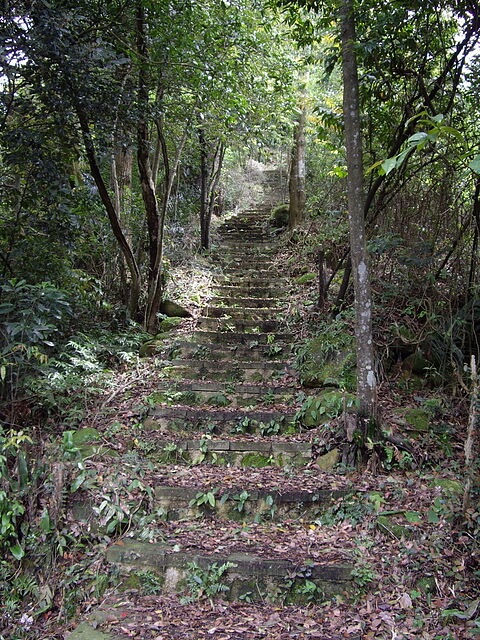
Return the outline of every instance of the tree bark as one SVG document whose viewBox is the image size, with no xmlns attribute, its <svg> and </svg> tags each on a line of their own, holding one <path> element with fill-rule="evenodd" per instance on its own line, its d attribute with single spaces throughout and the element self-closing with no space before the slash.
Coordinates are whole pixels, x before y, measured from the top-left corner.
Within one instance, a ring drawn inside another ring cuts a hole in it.
<svg viewBox="0 0 480 640">
<path fill-rule="evenodd" d="M 294 143 L 292 151 L 292 157 L 289 187 L 290 202 L 289 225 L 291 229 L 298 225 L 303 220 L 306 200 L 305 184 L 306 156 L 305 130 L 306 112 L 303 108 L 297 122 L 294 133 Z"/>
<path fill-rule="evenodd" d="M 362 147 L 358 73 L 355 49 L 356 36 L 355 31 L 355 20 L 352 0 L 342 0 L 341 11 L 342 28 L 341 33 L 343 84 L 343 104 L 348 177 L 348 205 L 351 255 L 355 297 L 357 374 L 357 390 L 360 416 L 376 421 L 376 381 L 372 332 L 372 302 L 370 282 L 369 263 L 366 245 L 364 206 L 363 152 Z"/>
</svg>

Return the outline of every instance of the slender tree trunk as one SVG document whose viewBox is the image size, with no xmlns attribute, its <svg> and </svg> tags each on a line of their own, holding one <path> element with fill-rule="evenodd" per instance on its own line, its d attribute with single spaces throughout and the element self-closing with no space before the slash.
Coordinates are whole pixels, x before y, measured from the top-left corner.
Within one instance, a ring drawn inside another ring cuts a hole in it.
<svg viewBox="0 0 480 640">
<path fill-rule="evenodd" d="M 157 314 L 160 307 L 162 296 L 162 283 L 161 278 L 163 235 L 163 215 L 159 208 L 150 158 L 150 143 L 147 120 L 149 93 L 147 65 L 148 51 L 145 29 L 145 19 L 143 6 L 141 1 L 137 6 L 137 48 L 140 59 L 138 90 L 139 116 L 137 127 L 137 160 L 143 201 L 145 208 L 149 241 L 149 257 L 148 280 L 147 303 L 144 320 L 145 329 L 151 333 L 155 333 L 157 322 Z"/>
<path fill-rule="evenodd" d="M 305 132 L 306 112 L 303 108 L 297 122 L 294 133 L 294 143 L 292 151 L 292 155 L 289 186 L 290 204 L 289 227 L 293 228 L 303 220 L 306 199 L 305 186 L 306 154 Z"/>
<path fill-rule="evenodd" d="M 348 199 L 351 257 L 355 296 L 357 371 L 357 389 L 360 416 L 374 420 L 376 412 L 376 381 L 372 332 L 372 301 L 370 284 L 369 263 L 366 245 L 364 207 L 364 187 L 358 73 L 355 49 L 355 25 L 353 0 L 342 0 L 341 12 L 342 26 L 341 40 L 342 46 L 342 61 L 344 94 L 343 101 L 348 177 Z"/>
<path fill-rule="evenodd" d="M 204 130 L 201 127 L 198 132 L 200 148 L 200 220 L 201 242 L 201 248 L 208 251 L 209 245 L 209 231 L 208 208 L 208 153 Z"/>
<path fill-rule="evenodd" d="M 86 114 L 82 107 L 77 104 L 77 114 L 79 121 L 86 153 L 90 168 L 93 177 L 106 212 L 114 235 L 127 264 L 130 273 L 131 281 L 130 293 L 128 307 L 130 317 L 134 317 L 137 310 L 140 293 L 141 280 L 140 271 L 133 252 L 121 226 L 114 203 L 111 198 L 106 185 L 101 174 L 90 130 L 89 122 Z"/>
</svg>

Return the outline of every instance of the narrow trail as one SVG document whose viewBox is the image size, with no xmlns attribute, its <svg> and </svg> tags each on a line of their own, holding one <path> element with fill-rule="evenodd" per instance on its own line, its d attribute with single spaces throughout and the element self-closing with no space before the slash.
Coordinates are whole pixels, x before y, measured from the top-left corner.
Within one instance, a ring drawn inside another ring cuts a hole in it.
<svg viewBox="0 0 480 640">
<path fill-rule="evenodd" d="M 299 435 L 295 417 L 299 389 L 291 365 L 293 336 L 285 330 L 282 314 L 288 303 L 288 279 L 275 267 L 276 237 L 268 221 L 272 205 L 259 207 L 250 208 L 224 221 L 218 232 L 222 243 L 212 256 L 221 271 L 216 280 L 213 298 L 203 311 L 191 336 L 174 342 L 164 379 L 158 383 L 154 405 L 143 425 L 142 440 L 156 464 L 150 481 L 154 488 L 154 507 L 160 519 L 157 535 L 147 541 L 130 533 L 110 546 L 105 557 L 123 577 L 123 589 L 72 633 L 71 640 L 133 637 L 152 638 L 192 638 L 211 637 L 212 629 L 169 626 L 167 635 L 159 634 L 158 620 L 152 627 L 137 618 L 140 610 L 164 619 L 163 599 L 169 600 L 168 611 L 177 611 L 180 595 L 196 589 L 200 599 L 213 596 L 216 590 L 230 602 L 227 620 L 242 603 L 258 603 L 272 614 L 275 602 L 300 605 L 347 593 L 352 579 L 348 553 L 332 537 L 331 544 L 317 544 L 306 522 L 346 492 L 321 485 L 306 466 L 312 461 L 312 442 Z M 259 622 L 257 613 L 241 635 L 220 634 L 218 638 L 312 637 L 287 633 L 279 620 L 271 625 L 271 632 L 257 630 Z M 143 595 L 139 574 L 154 571 L 162 587 L 158 600 Z M 273 188 L 279 178 L 273 170 L 267 178 Z"/>
</svg>

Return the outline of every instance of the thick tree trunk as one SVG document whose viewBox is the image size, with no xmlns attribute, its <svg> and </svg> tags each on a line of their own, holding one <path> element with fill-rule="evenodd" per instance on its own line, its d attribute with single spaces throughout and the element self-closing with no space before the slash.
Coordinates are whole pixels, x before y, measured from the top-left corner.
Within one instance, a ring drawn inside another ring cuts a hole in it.
<svg viewBox="0 0 480 640">
<path fill-rule="evenodd" d="M 304 214 L 306 197 L 305 188 L 306 154 L 305 131 L 306 113 L 305 109 L 302 109 L 295 127 L 294 134 L 294 143 L 292 151 L 292 156 L 289 186 L 290 207 L 289 220 L 289 227 L 294 228 L 303 220 Z"/>
<path fill-rule="evenodd" d="M 362 150 L 358 74 L 355 50 L 355 20 L 352 0 L 342 0 L 341 16 L 342 20 L 342 60 L 344 93 L 343 100 L 348 177 L 348 201 L 351 255 L 355 297 L 357 368 L 357 391 L 359 403 L 359 413 L 363 417 L 375 420 L 376 410 L 376 379 L 374 361 L 374 351 L 372 335 L 372 299 L 371 294 L 368 256 L 366 247 L 364 205 L 363 157 Z"/>
</svg>

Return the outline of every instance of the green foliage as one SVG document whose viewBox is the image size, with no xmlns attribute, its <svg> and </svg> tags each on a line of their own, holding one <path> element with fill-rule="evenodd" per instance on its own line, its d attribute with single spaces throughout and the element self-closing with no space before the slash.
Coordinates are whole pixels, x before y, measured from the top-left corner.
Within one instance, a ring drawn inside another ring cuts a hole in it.
<svg viewBox="0 0 480 640">
<path fill-rule="evenodd" d="M 137 573 L 136 576 L 137 576 L 141 593 L 145 595 L 158 595 L 162 593 L 163 589 L 163 579 L 161 578 L 151 570 L 145 570 Z"/>
<path fill-rule="evenodd" d="M 213 599 L 222 594 L 227 594 L 230 588 L 220 580 L 231 569 L 236 567 L 235 563 L 228 562 L 221 565 L 214 563 L 206 568 L 201 568 L 195 563 L 188 563 L 187 568 L 186 583 L 188 594 L 182 598 L 182 603 L 190 603 L 207 599 L 213 604 Z"/>
<path fill-rule="evenodd" d="M 322 392 L 319 396 L 310 396 L 300 395 L 300 399 L 304 398 L 301 406 L 296 412 L 294 416 L 294 422 L 306 427 L 317 426 L 331 419 L 336 417 L 355 404 L 355 397 L 351 394 L 344 392 L 334 390 Z"/>
<path fill-rule="evenodd" d="M 210 509 L 214 509 L 216 505 L 216 495 L 218 492 L 218 488 L 213 488 L 212 490 L 204 492 L 198 492 L 195 497 L 189 503 L 189 507 L 196 507 Z"/>
<path fill-rule="evenodd" d="M 50 283 L 46 282 L 36 285 L 30 285 L 24 280 L 11 280 L 0 286 L 0 294 L 3 301 L 0 305 L 0 333 L 3 345 L 0 354 L 0 379 L 3 384 L 3 397 L 10 398 L 18 393 L 25 377 L 29 373 L 37 370 L 48 361 L 48 352 L 56 345 L 54 341 L 59 337 L 61 330 L 65 328 L 67 319 L 71 313 L 71 307 L 64 292 L 59 290 Z"/>
<path fill-rule="evenodd" d="M 362 522 L 369 516 L 375 512 L 375 505 L 371 502 L 366 502 L 362 495 L 350 494 L 338 500 L 321 515 L 317 522 L 323 526 L 335 526 L 344 522 L 349 522 L 353 526 Z"/>
</svg>

